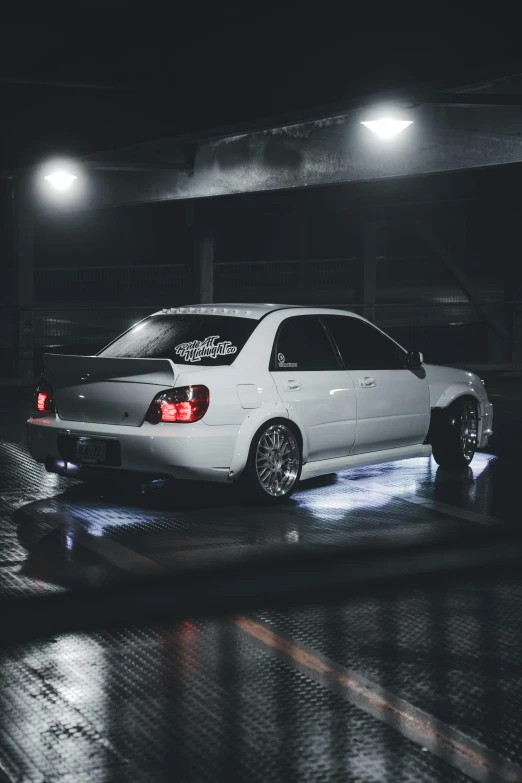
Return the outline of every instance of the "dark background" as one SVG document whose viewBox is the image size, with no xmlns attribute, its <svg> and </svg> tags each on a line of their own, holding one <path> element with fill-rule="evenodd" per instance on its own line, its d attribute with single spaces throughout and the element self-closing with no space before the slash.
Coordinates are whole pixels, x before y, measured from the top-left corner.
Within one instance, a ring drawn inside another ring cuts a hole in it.
<svg viewBox="0 0 522 783">
<path fill-rule="evenodd" d="M 263 118 L 317 113 L 322 105 L 356 105 L 366 94 L 413 85 L 440 89 L 467 85 L 522 71 L 516 25 L 493 26 L 490 19 L 446 18 L 442 9 L 418 8 L 413 15 L 377 3 L 366 10 L 339 3 L 217 4 L 144 4 L 82 2 L 74 4 L 30 5 L 3 12 L 0 54 L 0 169 L 7 173 L 60 155 L 73 157 L 158 138 L 222 127 L 253 126 Z M 215 233 L 215 300 L 279 301 L 356 306 L 362 303 L 360 258 L 363 226 L 369 218 L 379 220 L 377 304 L 394 308 L 379 310 L 379 324 L 412 347 L 423 348 L 431 360 L 484 363 L 511 361 L 511 348 L 500 344 L 451 273 L 433 257 L 411 227 L 419 216 L 428 218 L 460 258 L 463 268 L 512 333 L 512 302 L 522 298 L 518 277 L 519 165 L 382 182 L 199 200 L 196 206 L 199 218 Z M 70 213 L 52 208 L 38 215 L 36 229 L 36 346 L 57 348 L 79 344 L 98 347 L 140 313 L 135 308 L 154 308 L 197 299 L 193 270 L 193 208 L 181 201 Z M 17 302 L 11 180 L 0 180 L 0 263 L 2 269 L 0 351 L 8 376 L 15 367 L 12 345 Z M 83 306 L 91 315 L 73 316 Z"/>
</svg>

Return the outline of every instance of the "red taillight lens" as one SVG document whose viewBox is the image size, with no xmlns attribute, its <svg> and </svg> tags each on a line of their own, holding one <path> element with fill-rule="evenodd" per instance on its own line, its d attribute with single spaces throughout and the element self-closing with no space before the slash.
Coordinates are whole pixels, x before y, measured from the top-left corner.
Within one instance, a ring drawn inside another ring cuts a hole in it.
<svg viewBox="0 0 522 783">
<path fill-rule="evenodd" d="M 37 388 L 35 398 L 35 407 L 34 416 L 41 416 L 50 413 L 56 413 L 56 407 L 52 388 L 48 382 L 41 380 Z"/>
<path fill-rule="evenodd" d="M 145 418 L 150 423 L 156 424 L 162 422 L 192 423 L 202 418 L 208 410 L 209 402 L 209 389 L 203 385 L 181 387 L 158 393 L 152 402 Z"/>
</svg>

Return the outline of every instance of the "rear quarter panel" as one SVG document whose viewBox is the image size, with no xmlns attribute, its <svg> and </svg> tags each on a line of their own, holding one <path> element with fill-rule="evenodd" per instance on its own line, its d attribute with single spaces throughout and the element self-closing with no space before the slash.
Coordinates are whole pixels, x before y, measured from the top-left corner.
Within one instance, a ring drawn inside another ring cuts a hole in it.
<svg viewBox="0 0 522 783">
<path fill-rule="evenodd" d="M 275 416 L 284 414 L 284 405 L 280 399 L 268 369 L 256 368 L 237 368 L 230 366 L 217 368 L 184 368 L 177 379 L 176 386 L 203 384 L 209 388 L 210 403 L 208 411 L 202 420 L 209 426 L 216 426 L 234 424 L 242 424 L 255 410 L 262 419 L 270 413 Z"/>
<path fill-rule="evenodd" d="M 251 366 L 238 369 L 233 366 L 220 368 L 188 368 L 181 373 L 177 380 L 177 385 L 204 384 L 209 388 L 210 403 L 208 411 L 201 422 L 216 430 L 222 425 L 236 425 L 238 429 L 230 465 L 230 479 L 235 480 L 242 472 L 247 462 L 252 439 L 259 428 L 268 421 L 278 418 L 288 418 L 288 414 L 267 368 Z"/>
</svg>

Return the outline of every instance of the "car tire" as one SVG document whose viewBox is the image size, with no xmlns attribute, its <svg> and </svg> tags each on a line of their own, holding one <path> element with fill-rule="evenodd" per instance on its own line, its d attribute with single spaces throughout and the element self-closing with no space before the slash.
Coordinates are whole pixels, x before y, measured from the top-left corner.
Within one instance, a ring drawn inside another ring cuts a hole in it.
<svg viewBox="0 0 522 783">
<path fill-rule="evenodd" d="M 478 437 L 478 410 L 476 402 L 469 398 L 458 399 L 447 408 L 441 410 L 432 425 L 433 429 L 431 439 L 434 459 L 441 468 L 450 471 L 461 471 L 469 465 L 477 449 Z"/>
<path fill-rule="evenodd" d="M 244 495 L 250 501 L 270 505 L 283 502 L 292 494 L 300 478 L 302 466 L 302 455 L 300 439 L 294 429 L 285 422 L 275 421 L 266 424 L 258 430 L 252 441 L 246 466 L 241 477 L 240 484 Z"/>
</svg>

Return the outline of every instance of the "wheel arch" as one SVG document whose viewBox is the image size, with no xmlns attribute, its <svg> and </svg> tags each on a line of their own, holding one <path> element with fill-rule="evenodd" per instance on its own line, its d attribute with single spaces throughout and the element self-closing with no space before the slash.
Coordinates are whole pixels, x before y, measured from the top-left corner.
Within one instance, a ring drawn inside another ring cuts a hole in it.
<svg viewBox="0 0 522 783">
<path fill-rule="evenodd" d="M 254 414 L 246 418 L 243 423 L 238 434 L 230 468 L 230 481 L 234 481 L 238 479 L 246 466 L 248 459 L 252 442 L 257 433 L 263 428 L 279 422 L 290 428 L 298 438 L 301 454 L 303 453 L 304 443 L 303 435 L 298 425 L 293 421 L 281 410 L 273 410 L 262 415 L 262 408 Z"/>
<path fill-rule="evenodd" d="M 478 392 L 473 387 L 466 383 L 455 383 L 447 387 L 432 407 L 432 411 L 435 409 L 442 409 L 446 408 L 458 399 L 465 397 L 473 399 L 477 404 L 480 411 L 481 398 Z"/>
<path fill-rule="evenodd" d="M 432 407 L 430 413 L 430 422 L 428 431 L 424 443 L 429 444 L 433 444 L 433 434 L 436 427 L 441 423 L 442 417 L 447 409 L 458 400 L 468 399 L 476 403 L 479 421 L 480 426 L 480 413 L 481 409 L 480 402 L 480 397 L 469 390 L 469 388 L 464 387 L 463 392 L 445 400 L 445 404 Z"/>
</svg>

